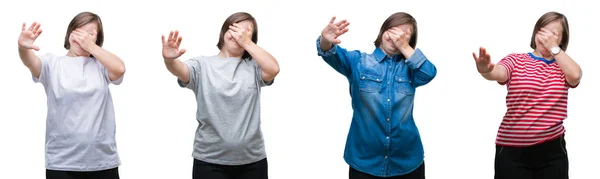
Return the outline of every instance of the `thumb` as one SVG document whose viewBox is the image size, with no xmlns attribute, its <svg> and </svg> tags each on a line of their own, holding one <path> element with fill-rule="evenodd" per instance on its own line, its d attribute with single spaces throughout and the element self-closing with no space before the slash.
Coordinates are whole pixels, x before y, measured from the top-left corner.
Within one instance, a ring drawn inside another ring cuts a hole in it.
<svg viewBox="0 0 600 179">
<path fill-rule="evenodd" d="M 478 60 L 478 58 L 475 52 L 472 53 L 472 54 L 475 61 L 477 62 Z"/>
<path fill-rule="evenodd" d="M 186 49 L 182 49 L 179 51 L 179 55 L 183 55 L 186 51 Z"/>
<path fill-rule="evenodd" d="M 36 45 L 32 45 L 32 47 L 35 51 L 39 51 L 39 47 Z"/>
</svg>

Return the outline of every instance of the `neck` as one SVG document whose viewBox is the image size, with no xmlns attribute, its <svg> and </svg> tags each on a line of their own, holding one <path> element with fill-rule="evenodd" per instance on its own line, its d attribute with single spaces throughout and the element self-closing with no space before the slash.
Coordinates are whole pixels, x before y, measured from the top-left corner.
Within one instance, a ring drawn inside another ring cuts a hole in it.
<svg viewBox="0 0 600 179">
<path fill-rule="evenodd" d="M 552 60 L 553 58 L 553 56 L 551 55 L 546 56 L 544 55 L 540 52 L 538 51 L 540 50 L 534 50 L 533 54 L 536 56 L 541 57 L 548 60 Z"/>
<path fill-rule="evenodd" d="M 66 56 L 73 57 L 81 57 L 79 56 L 85 57 L 89 57 L 90 55 L 90 54 L 86 52 L 82 53 L 78 53 L 73 51 L 74 50 L 69 50 Z"/>
<path fill-rule="evenodd" d="M 398 55 L 399 53 L 388 52 L 385 48 L 379 47 L 384 53 L 385 54 L 390 57 L 393 57 L 394 55 Z"/>
<path fill-rule="evenodd" d="M 231 51 L 227 51 L 224 47 L 219 53 L 218 56 L 222 58 L 237 58 L 241 59 L 243 55 L 243 50 L 240 54 L 229 52 Z"/>
</svg>

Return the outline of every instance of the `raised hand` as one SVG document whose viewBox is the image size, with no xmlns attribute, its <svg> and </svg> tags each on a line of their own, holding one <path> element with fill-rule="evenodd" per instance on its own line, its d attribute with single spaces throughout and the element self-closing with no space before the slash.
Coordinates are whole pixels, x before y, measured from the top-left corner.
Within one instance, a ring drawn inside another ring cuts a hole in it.
<svg viewBox="0 0 600 179">
<path fill-rule="evenodd" d="M 324 28 L 321 35 L 322 39 L 332 44 L 338 44 L 342 42 L 337 38 L 342 35 L 348 31 L 348 28 L 347 28 L 350 23 L 345 20 L 339 21 L 341 22 L 334 23 L 336 18 L 334 15 L 330 21 L 328 25 Z"/>
<path fill-rule="evenodd" d="M 554 30 L 552 31 L 548 29 L 544 28 L 542 28 L 537 34 L 536 38 L 543 46 L 545 48 L 550 51 L 552 47 L 557 47 L 559 42 L 558 31 Z"/>
<path fill-rule="evenodd" d="M 479 53 L 479 57 L 477 56 L 475 52 L 473 52 L 473 57 L 476 63 L 477 69 L 479 73 L 488 73 L 492 71 L 495 65 L 492 62 L 491 64 L 491 59 L 485 48 L 481 47 L 480 48 Z"/>
<path fill-rule="evenodd" d="M 162 54 L 164 59 L 170 59 L 168 60 L 177 59 L 187 51 L 184 49 L 179 49 L 182 39 L 181 35 L 180 37 L 178 31 L 171 31 L 167 40 L 165 40 L 165 36 L 163 34 L 162 37 L 162 45 L 163 43 Z"/>
<path fill-rule="evenodd" d="M 71 38 L 84 50 L 88 52 L 90 52 L 92 47 L 97 46 L 96 41 L 94 34 L 92 34 L 84 30 L 80 29 L 76 29 L 71 32 Z"/>
<path fill-rule="evenodd" d="M 34 43 L 37 38 L 42 33 L 42 29 L 40 29 L 40 24 L 36 22 L 34 22 L 30 27 L 26 29 L 26 23 L 23 23 L 22 28 L 22 30 L 18 40 L 18 44 L 20 48 L 29 49 L 33 49 L 39 52 L 39 48 L 36 44 L 35 46 Z"/>
<path fill-rule="evenodd" d="M 409 43 L 411 36 L 411 31 L 408 29 L 405 31 L 399 28 L 395 27 L 393 27 L 386 32 L 384 32 L 389 34 L 387 35 L 391 38 L 394 45 L 397 49 L 402 49 L 406 47 L 409 47 Z"/>
<path fill-rule="evenodd" d="M 245 48 L 246 45 L 250 43 L 253 43 L 251 39 L 253 30 L 252 27 L 249 27 L 245 28 L 240 25 L 236 23 L 235 23 L 230 26 L 229 27 L 229 32 L 239 45 Z"/>
</svg>

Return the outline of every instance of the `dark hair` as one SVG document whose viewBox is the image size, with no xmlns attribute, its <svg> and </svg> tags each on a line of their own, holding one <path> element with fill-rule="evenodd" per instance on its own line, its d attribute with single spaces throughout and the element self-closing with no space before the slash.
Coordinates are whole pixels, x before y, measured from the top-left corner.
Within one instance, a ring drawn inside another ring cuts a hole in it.
<svg viewBox="0 0 600 179">
<path fill-rule="evenodd" d="M 387 30 L 393 27 L 400 25 L 406 24 L 410 24 L 414 27 L 413 28 L 411 32 L 411 37 L 409 43 L 409 45 L 413 48 L 415 48 L 417 41 L 417 36 L 418 32 L 417 27 L 417 23 L 415 19 L 409 14 L 404 12 L 398 12 L 393 14 L 386 19 L 382 25 L 378 36 L 374 43 L 375 47 L 379 47 L 382 41 L 383 35 Z"/>
<path fill-rule="evenodd" d="M 69 24 L 66 34 L 64 44 L 64 48 L 68 50 L 70 47 L 69 37 L 72 31 L 85 25 L 91 23 L 97 23 L 97 35 L 96 44 L 101 47 L 103 43 L 104 38 L 102 22 L 99 16 L 96 14 L 89 12 L 81 12 L 74 17 Z"/>
<path fill-rule="evenodd" d="M 255 43 L 257 43 L 258 33 L 258 29 L 257 24 L 255 18 L 248 13 L 244 12 L 238 12 L 229 16 L 225 21 L 222 26 L 219 37 L 219 42 L 218 40 L 217 47 L 221 50 L 224 44 L 224 39 L 225 33 L 229 30 L 229 26 L 233 25 L 232 24 L 247 20 L 248 20 L 252 21 L 253 25 L 253 31 L 251 40 Z M 247 59 L 245 58 L 253 59 L 247 51 L 244 51 L 244 53 L 242 57 L 242 59 Z"/>
<path fill-rule="evenodd" d="M 568 22 L 566 16 L 562 14 L 557 12 L 552 11 L 546 13 L 539 18 L 534 27 L 534 28 L 531 39 L 530 46 L 531 48 L 536 49 L 535 37 L 538 32 L 545 26 L 554 21 L 559 20 L 561 24 L 563 29 L 561 41 L 559 45 L 559 46 L 564 52 L 565 50 L 566 52 L 569 41 L 569 29 Z"/>
</svg>

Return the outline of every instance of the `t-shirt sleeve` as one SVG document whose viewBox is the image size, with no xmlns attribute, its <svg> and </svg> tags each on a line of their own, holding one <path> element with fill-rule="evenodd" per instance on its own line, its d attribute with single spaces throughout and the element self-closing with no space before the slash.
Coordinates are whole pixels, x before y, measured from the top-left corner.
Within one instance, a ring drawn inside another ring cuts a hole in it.
<svg viewBox="0 0 600 179">
<path fill-rule="evenodd" d="M 113 80 L 111 80 L 109 74 L 108 69 L 107 69 L 102 65 L 100 64 L 102 72 L 105 78 L 109 83 L 109 84 L 120 85 L 122 82 L 125 75 L 122 75 L 119 79 Z"/>
<path fill-rule="evenodd" d="M 266 81 L 262 79 L 262 70 L 260 66 L 256 63 L 254 63 L 255 65 L 256 70 L 254 71 L 256 71 L 256 75 L 255 75 L 257 79 L 256 79 L 260 86 L 261 87 L 267 86 L 271 86 L 274 82 L 274 79 L 270 81 Z"/>
<path fill-rule="evenodd" d="M 506 70 L 507 78 L 505 82 L 501 83 L 499 82 L 500 85 L 504 85 L 508 83 L 511 79 L 512 73 L 515 66 L 516 62 L 518 58 L 517 54 L 510 54 L 499 61 L 498 64 L 503 66 Z"/>
<path fill-rule="evenodd" d="M 195 87 L 198 83 L 197 79 L 198 80 L 199 80 L 197 77 L 200 71 L 201 67 L 200 62 L 198 58 L 194 58 L 192 59 L 186 60 L 184 63 L 187 67 L 189 71 L 189 82 L 185 83 L 180 79 L 178 77 L 177 81 L 180 87 L 185 88 L 192 89 L 192 90 L 196 89 Z"/>
<path fill-rule="evenodd" d="M 51 68 L 53 63 L 56 58 L 56 56 L 52 54 L 49 53 L 44 55 L 38 56 L 41 62 L 41 69 L 39 77 L 36 78 L 32 73 L 32 79 L 34 83 L 41 83 L 45 85 L 48 81 L 49 75 L 50 75 L 52 70 Z"/>
</svg>

